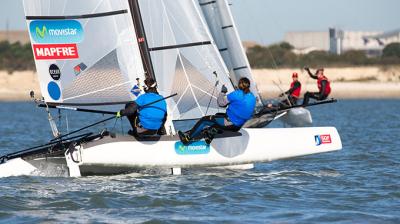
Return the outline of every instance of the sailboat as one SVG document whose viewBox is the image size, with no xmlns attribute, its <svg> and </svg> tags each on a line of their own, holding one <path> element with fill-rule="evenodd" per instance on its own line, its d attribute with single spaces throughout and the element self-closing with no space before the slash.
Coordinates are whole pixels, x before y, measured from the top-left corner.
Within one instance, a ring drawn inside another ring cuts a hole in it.
<svg viewBox="0 0 400 224">
<path fill-rule="evenodd" d="M 203 15 L 224 62 L 228 69 L 231 78 L 235 83 L 242 77 L 247 77 L 253 84 L 251 91 L 259 99 L 258 104 L 258 111 L 265 107 L 262 102 L 261 94 L 259 92 L 256 83 L 252 77 L 252 70 L 244 49 L 243 49 L 240 37 L 231 11 L 229 2 L 226 0 L 217 0 L 213 1 L 205 0 L 197 0 L 201 8 Z M 279 120 L 283 122 L 286 127 L 297 127 L 312 126 L 312 117 L 310 111 L 303 107 L 291 107 L 295 105 L 288 105 L 288 108 L 280 110 L 275 113 L 268 113 L 263 116 L 258 116 L 248 122 L 245 126 L 248 127 L 254 127 L 255 124 L 258 127 L 263 127 L 270 122 L 274 120 Z M 314 103 L 308 106 L 315 106 L 323 104 L 335 102 L 335 100 L 327 100 L 321 103 Z"/>
<path fill-rule="evenodd" d="M 38 173 L 49 164 L 68 168 L 68 176 L 75 177 L 93 175 L 109 175 L 133 172 L 142 169 L 157 168 L 170 169 L 172 174 L 180 174 L 182 168 L 221 167 L 232 168 L 252 168 L 254 163 L 271 161 L 340 150 L 342 146 L 340 137 L 335 127 L 288 128 L 284 129 L 246 127 L 238 132 L 225 132 L 217 136 L 210 145 L 200 139 L 186 146 L 180 142 L 175 129 L 177 122 L 195 121 L 205 115 L 214 114 L 225 110 L 218 107 L 216 100 L 219 88 L 224 84 L 230 92 L 235 89 L 234 84 L 238 77 L 246 76 L 251 79 L 247 58 L 230 49 L 241 49 L 227 46 L 228 50 L 219 49 L 217 39 L 211 33 L 212 28 L 206 20 L 206 12 L 202 8 L 206 3 L 193 0 L 62 0 L 58 1 L 44 0 L 24 0 L 24 7 L 43 99 L 35 101 L 48 111 L 50 124 L 55 138 L 45 144 L 0 157 L 0 177 Z M 117 134 L 104 130 L 99 133 L 83 132 L 84 129 L 109 120 L 115 120 L 114 116 L 72 132 L 63 134 L 59 132 L 50 112 L 52 108 L 74 111 L 115 115 L 126 103 L 135 100 L 140 94 L 140 87 L 136 79 L 142 80 L 150 76 L 157 81 L 160 94 L 164 96 L 168 107 L 168 117 L 165 126 L 165 135 L 148 137 L 139 139 L 125 134 Z M 226 39 L 239 37 L 234 29 L 234 36 L 224 35 Z M 243 68 L 237 67 L 237 62 L 243 62 Z M 227 63 L 226 58 L 230 58 L 232 64 Z M 227 1 L 214 1 L 223 4 Z M 229 52 L 225 57 L 223 51 Z M 255 87 L 252 91 L 257 94 Z"/>
</svg>

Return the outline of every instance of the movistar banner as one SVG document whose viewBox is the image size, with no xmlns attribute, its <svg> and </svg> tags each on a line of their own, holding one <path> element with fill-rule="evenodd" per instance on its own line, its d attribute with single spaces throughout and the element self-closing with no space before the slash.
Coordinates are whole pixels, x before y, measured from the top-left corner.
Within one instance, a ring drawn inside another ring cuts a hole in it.
<svg viewBox="0 0 400 224">
<path fill-rule="evenodd" d="M 44 20 L 37 20 L 30 23 L 30 33 L 35 43 L 57 44 L 61 44 L 78 43 L 83 42 L 84 34 L 82 26 L 79 21 L 73 20 L 50 20 L 52 21 Z"/>
<path fill-rule="evenodd" d="M 175 152 L 179 155 L 195 155 L 206 154 L 210 153 L 210 146 L 203 141 L 199 141 L 197 142 L 193 142 L 189 145 L 185 145 L 181 142 L 176 142 L 175 145 Z"/>
</svg>

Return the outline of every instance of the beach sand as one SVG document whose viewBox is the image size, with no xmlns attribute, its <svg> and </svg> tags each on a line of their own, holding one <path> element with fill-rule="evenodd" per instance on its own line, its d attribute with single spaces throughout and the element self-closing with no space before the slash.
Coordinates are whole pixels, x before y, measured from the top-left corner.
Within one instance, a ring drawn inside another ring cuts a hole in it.
<svg viewBox="0 0 400 224">
<path fill-rule="evenodd" d="M 400 66 L 392 66 L 387 68 L 379 67 L 362 67 L 340 68 L 325 68 L 325 75 L 331 80 L 332 92 L 330 97 L 341 99 L 358 99 L 363 98 L 367 99 L 376 98 L 400 98 Z M 306 71 L 299 69 L 262 69 L 258 70 L 253 70 L 253 76 L 263 97 L 268 98 L 273 98 L 279 95 L 283 91 L 290 89 L 291 78 L 291 74 L 296 71 L 299 75 L 299 79 L 302 84 L 302 94 L 308 91 L 318 91 L 316 80 L 309 77 Z"/>
<path fill-rule="evenodd" d="M 374 67 L 331 68 L 325 69 L 325 73 L 332 82 L 332 92 L 331 96 L 340 99 L 352 99 L 391 98 L 400 99 L 400 66 L 393 66 L 388 68 Z M 307 73 L 298 69 L 254 69 L 253 74 L 254 78 L 257 83 L 259 90 L 264 98 L 276 98 L 282 90 L 286 91 L 289 87 L 291 80 L 291 74 L 294 72 L 299 72 L 299 78 L 302 83 L 302 95 L 307 91 L 317 91 L 316 81 L 308 77 Z M 30 71 L 16 72 L 11 75 L 4 71 L 0 71 L 0 101 L 26 101 L 30 100 L 29 93 L 32 89 L 36 93 L 36 97 L 40 97 L 40 90 L 38 78 L 35 72 Z"/>
<path fill-rule="evenodd" d="M 26 101 L 30 100 L 29 94 L 31 90 L 35 91 L 38 97 L 40 97 L 40 90 L 38 78 L 36 72 L 30 71 L 16 72 L 11 75 L 4 71 L 0 71 L 0 101 Z"/>
</svg>

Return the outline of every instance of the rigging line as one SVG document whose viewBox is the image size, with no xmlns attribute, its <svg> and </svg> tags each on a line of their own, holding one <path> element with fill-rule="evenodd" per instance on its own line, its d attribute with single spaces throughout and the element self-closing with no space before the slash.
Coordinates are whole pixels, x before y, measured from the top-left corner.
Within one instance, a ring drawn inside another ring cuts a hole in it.
<svg viewBox="0 0 400 224">
<path fill-rule="evenodd" d="M 274 56 L 264 40 L 263 35 L 261 35 L 260 31 L 261 29 L 256 28 L 256 31 L 257 35 L 261 41 L 262 42 L 261 44 L 266 48 L 268 53 L 270 56 L 272 60 L 272 63 L 273 69 L 277 70 L 279 67 Z M 274 74 L 278 79 L 279 83 L 282 84 L 282 81 L 280 77 L 275 73 Z M 280 86 L 274 82 L 274 84 L 278 86 L 281 91 L 281 93 L 285 93 L 284 92 Z M 253 21 L 256 21 L 254 16 L 252 15 L 254 14 L 250 14 L 250 15 L 253 19 Z M 287 97 L 286 94 L 285 96 Z M 259 25 L 258 23 L 257 25 Z"/>
<path fill-rule="evenodd" d="M 213 93 L 212 96 L 210 93 L 205 91 L 193 84 L 192 85 L 192 86 L 205 94 L 213 98 L 217 99 L 216 95 L 215 97 Z"/>
<path fill-rule="evenodd" d="M 197 105 L 199 109 L 202 114 L 202 116 L 204 116 L 204 112 L 201 109 L 201 107 L 196 96 L 194 92 L 193 87 L 191 83 L 187 73 L 186 70 L 185 66 L 183 62 L 182 57 L 179 51 L 178 56 L 180 61 L 182 65 L 183 70 L 186 78 L 189 85 L 189 88 L 195 101 L 195 102 Z"/>
<path fill-rule="evenodd" d="M 209 66 L 209 62 L 207 58 L 208 57 L 202 56 L 205 54 L 203 54 L 197 49 L 199 48 L 193 48 L 203 60 L 206 64 L 206 66 L 211 70 L 212 68 L 210 64 Z M 179 23 L 171 13 L 168 13 L 167 9 L 165 7 L 165 12 L 167 16 L 169 22 L 169 17 L 171 17 L 171 18 L 175 23 L 179 24 Z M 184 30 L 179 26 L 177 26 L 179 30 L 183 33 L 186 38 L 191 39 L 190 37 L 185 30 Z M 205 25 L 202 20 L 200 14 L 199 17 L 202 23 L 203 27 L 205 27 Z M 207 31 L 207 33 L 208 39 L 211 40 L 210 35 Z M 176 39 L 175 38 L 175 43 L 177 43 Z M 170 27 L 171 29 L 172 32 L 172 27 Z M 196 9 L 195 11 L 197 11 Z M 204 46 L 203 47 L 204 49 Z M 221 61 L 220 62 L 221 64 Z"/>
<path fill-rule="evenodd" d="M 69 133 L 69 124 L 68 117 L 68 113 L 66 113 L 66 123 L 67 133 Z"/>
<path fill-rule="evenodd" d="M 182 59 L 180 49 L 176 49 L 177 51 L 178 57 L 181 63 L 184 74 L 189 85 L 188 85 L 192 93 L 192 95 L 195 101 L 198 106 L 199 109 L 202 114 L 203 117 L 205 115 L 201 109 L 200 104 L 199 104 L 195 95 L 192 87 L 184 64 Z M 166 14 L 167 22 L 171 31 L 173 30 L 172 27 L 171 22 L 168 15 L 167 10 L 165 6 L 164 2 L 162 2 L 163 9 L 165 14 Z M 173 36 L 175 43 L 177 42 L 175 36 Z"/>
<path fill-rule="evenodd" d="M 210 95 L 208 93 L 203 95 L 198 99 L 201 100 L 208 95 Z M 190 108 L 195 107 L 193 106 L 197 104 L 195 103 L 194 103 L 190 106 L 186 108 Z M 204 92 L 204 91 L 195 86 L 194 85 L 195 88 L 200 90 Z M 190 111 L 183 113 L 184 114 L 180 117 L 182 117 Z"/>
<path fill-rule="evenodd" d="M 208 112 L 208 111 L 210 107 L 212 100 L 214 97 L 213 98 L 216 89 L 218 85 L 218 80 L 215 85 L 213 90 L 212 95 L 210 98 L 210 100 L 207 107 L 206 114 L 207 116 Z"/>
<path fill-rule="evenodd" d="M 111 89 L 117 87 L 122 86 L 126 84 L 128 84 L 135 81 L 131 80 L 131 81 L 123 82 L 125 83 L 116 84 L 116 85 L 105 88 L 90 92 L 86 93 L 76 96 L 64 99 L 64 101 L 66 101 L 78 98 L 92 94 L 100 92 Z"/>
<path fill-rule="evenodd" d="M 187 86 L 183 93 L 179 98 L 174 107 L 172 111 L 173 114 L 174 112 L 177 108 L 178 105 L 182 99 L 185 95 L 189 88 L 189 86 Z"/>
<path fill-rule="evenodd" d="M 122 122 L 120 122 L 121 128 L 121 132 L 124 133 L 123 121 L 121 117 L 120 121 Z"/>
<path fill-rule="evenodd" d="M 284 95 L 286 100 L 287 100 L 290 106 L 292 106 L 292 105 L 289 99 L 288 94 L 286 94 L 282 88 L 274 81 L 273 82 L 279 89 Z"/>
</svg>

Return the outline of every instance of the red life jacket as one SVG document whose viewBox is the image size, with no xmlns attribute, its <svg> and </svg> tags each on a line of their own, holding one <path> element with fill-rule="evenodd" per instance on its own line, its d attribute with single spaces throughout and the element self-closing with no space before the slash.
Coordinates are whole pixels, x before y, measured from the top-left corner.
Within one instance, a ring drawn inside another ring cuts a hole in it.
<svg viewBox="0 0 400 224">
<path fill-rule="evenodd" d="M 321 92 L 322 90 L 322 81 L 324 81 L 325 79 L 326 83 L 326 87 L 323 93 L 325 95 L 329 95 L 331 92 L 330 81 L 326 78 L 328 77 L 323 76 L 322 78 L 319 78 L 317 82 L 319 91 Z"/>
<path fill-rule="evenodd" d="M 300 87 L 295 89 L 291 95 L 292 96 L 298 98 L 300 97 L 301 89 L 301 84 Z M 291 84 L 290 88 L 293 88 L 294 86 L 297 81 L 293 81 Z"/>
</svg>

